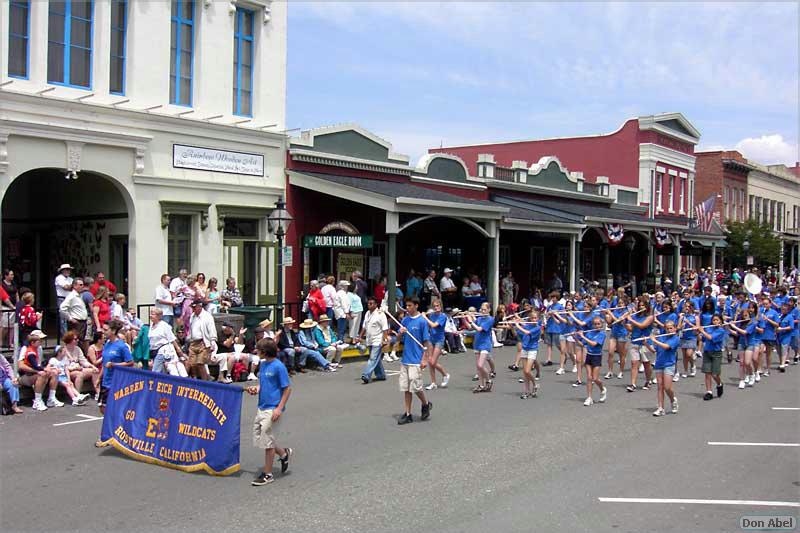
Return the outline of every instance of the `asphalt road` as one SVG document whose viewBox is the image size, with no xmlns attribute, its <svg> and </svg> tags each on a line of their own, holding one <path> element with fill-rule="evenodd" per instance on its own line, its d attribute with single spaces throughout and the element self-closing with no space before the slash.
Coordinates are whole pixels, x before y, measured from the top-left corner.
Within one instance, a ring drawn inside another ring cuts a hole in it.
<svg viewBox="0 0 800 533">
<path fill-rule="evenodd" d="M 675 498 L 800 502 L 800 447 L 709 446 L 708 441 L 800 443 L 800 411 L 776 411 L 772 407 L 800 407 L 800 366 L 766 378 L 753 389 L 737 390 L 734 366 L 724 365 L 726 392 L 722 399 L 704 402 L 701 376 L 677 383 L 681 413 L 654 419 L 655 390 L 625 393 L 626 379 L 610 379 L 608 403 L 584 407 L 585 390 L 568 385 L 574 375 L 554 376 L 554 367 L 544 368 L 539 399 L 520 400 L 519 374 L 506 371 L 513 349 L 496 350 L 499 373 L 493 393 L 472 395 L 474 360 L 471 354 L 445 356 L 444 363 L 453 375 L 450 388 L 429 393 L 434 406 L 430 420 L 401 427 L 395 422 L 403 407 L 395 375 L 386 383 L 360 384 L 361 361 L 353 361 L 337 374 L 314 373 L 296 377 L 280 440 L 296 451 L 290 472 L 264 488 L 249 485 L 263 462 L 263 454 L 251 446 L 250 425 L 257 401 L 246 395 L 242 418 L 241 472 L 224 478 L 184 473 L 134 461 L 113 450 L 92 447 L 102 422 L 75 415 L 98 415 L 93 405 L 81 408 L 68 407 L 0 419 L 0 528 L 4 531 L 420 531 L 631 531 L 739 531 L 739 517 L 754 514 L 798 515 L 798 507 L 683 503 L 606 503 L 598 498 Z"/>
</svg>

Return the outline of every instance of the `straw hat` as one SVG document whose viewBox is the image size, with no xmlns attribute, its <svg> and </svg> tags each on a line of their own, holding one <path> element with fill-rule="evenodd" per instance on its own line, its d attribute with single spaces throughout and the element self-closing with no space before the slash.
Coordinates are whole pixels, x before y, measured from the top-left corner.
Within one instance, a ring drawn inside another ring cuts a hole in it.
<svg viewBox="0 0 800 533">
<path fill-rule="evenodd" d="M 58 270 L 59 272 L 65 270 L 72 270 L 73 268 L 70 264 L 66 263 L 60 266 Z"/>
<path fill-rule="evenodd" d="M 291 325 L 295 323 L 295 320 L 291 317 L 285 317 L 282 321 L 282 326 Z"/>
<path fill-rule="evenodd" d="M 301 323 L 299 327 L 303 329 L 308 329 L 313 328 L 317 326 L 316 322 L 310 319 L 306 319 Z"/>
<path fill-rule="evenodd" d="M 273 321 L 268 318 L 267 318 L 262 321 L 259 324 L 260 327 L 265 328 L 271 325 Z M 284 322 L 285 324 L 285 320 L 284 318 Z"/>
<path fill-rule="evenodd" d="M 318 321 L 321 325 L 322 322 L 328 322 L 330 321 L 330 317 L 327 315 L 321 315 Z"/>
</svg>

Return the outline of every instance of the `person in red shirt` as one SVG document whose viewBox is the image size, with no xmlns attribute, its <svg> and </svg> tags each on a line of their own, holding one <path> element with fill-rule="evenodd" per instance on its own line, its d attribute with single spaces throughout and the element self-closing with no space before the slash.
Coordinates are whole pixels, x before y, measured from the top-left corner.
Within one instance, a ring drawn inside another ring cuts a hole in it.
<svg viewBox="0 0 800 533">
<path fill-rule="evenodd" d="M 311 280 L 309 289 L 309 293 L 307 297 L 308 309 L 315 321 L 319 318 L 320 314 L 325 313 L 326 307 L 325 300 L 317 280 Z"/>
<path fill-rule="evenodd" d="M 94 283 L 88 288 L 92 296 L 96 297 L 99 288 L 105 286 L 112 297 L 117 293 L 117 289 L 115 285 L 111 282 L 105 279 L 105 276 L 103 272 L 97 272 Z"/>
<path fill-rule="evenodd" d="M 381 276 L 377 281 L 377 283 L 374 289 L 374 295 L 379 305 L 380 305 L 383 300 L 385 296 L 386 288 L 386 276 Z"/>
<path fill-rule="evenodd" d="M 33 292 L 26 292 L 21 299 L 23 305 L 19 312 L 19 320 L 20 338 L 24 346 L 27 346 L 28 342 L 28 337 L 32 332 L 38 328 L 38 323 L 42 316 L 42 312 L 36 312 L 33 306 L 35 301 L 35 298 Z"/>
<path fill-rule="evenodd" d="M 109 321 L 111 317 L 110 308 L 110 300 L 108 288 L 103 286 L 98 289 L 97 296 L 93 302 L 92 311 L 92 315 L 95 327 L 95 331 L 102 331 L 104 324 Z"/>
</svg>

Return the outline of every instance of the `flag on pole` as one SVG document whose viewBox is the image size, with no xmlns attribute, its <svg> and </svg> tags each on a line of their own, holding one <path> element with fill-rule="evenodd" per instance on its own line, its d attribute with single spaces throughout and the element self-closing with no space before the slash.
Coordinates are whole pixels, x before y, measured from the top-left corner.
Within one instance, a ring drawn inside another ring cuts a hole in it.
<svg viewBox="0 0 800 533">
<path fill-rule="evenodd" d="M 695 207 L 696 224 L 699 229 L 706 232 L 710 231 L 714 213 L 714 208 L 716 200 L 716 194 L 712 194 L 709 198 Z"/>
</svg>

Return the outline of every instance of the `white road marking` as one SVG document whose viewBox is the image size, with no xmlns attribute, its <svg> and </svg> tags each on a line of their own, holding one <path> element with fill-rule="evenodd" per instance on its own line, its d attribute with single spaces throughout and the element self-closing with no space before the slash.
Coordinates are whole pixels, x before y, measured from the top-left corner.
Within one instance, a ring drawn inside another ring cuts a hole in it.
<svg viewBox="0 0 800 533">
<path fill-rule="evenodd" d="M 800 443 L 780 443 L 758 442 L 713 442 L 709 441 L 707 445 L 716 446 L 753 446 L 776 447 L 800 447 Z"/>
<path fill-rule="evenodd" d="M 727 505 L 758 506 L 783 507 L 800 507 L 800 502 L 782 501 L 737 500 L 717 500 L 695 499 L 672 499 L 650 498 L 605 498 L 601 497 L 597 499 L 602 502 L 625 503 L 667 503 L 690 504 Z"/>
<path fill-rule="evenodd" d="M 103 417 L 95 417 L 87 415 L 76 415 L 84 417 L 84 419 L 80 420 L 73 421 L 54 424 L 52 425 L 55 427 L 74 424 L 88 422 L 92 421 L 103 420 Z"/>
<path fill-rule="evenodd" d="M 772 410 L 781 411 L 800 411 L 800 407 L 772 407 Z"/>
</svg>

